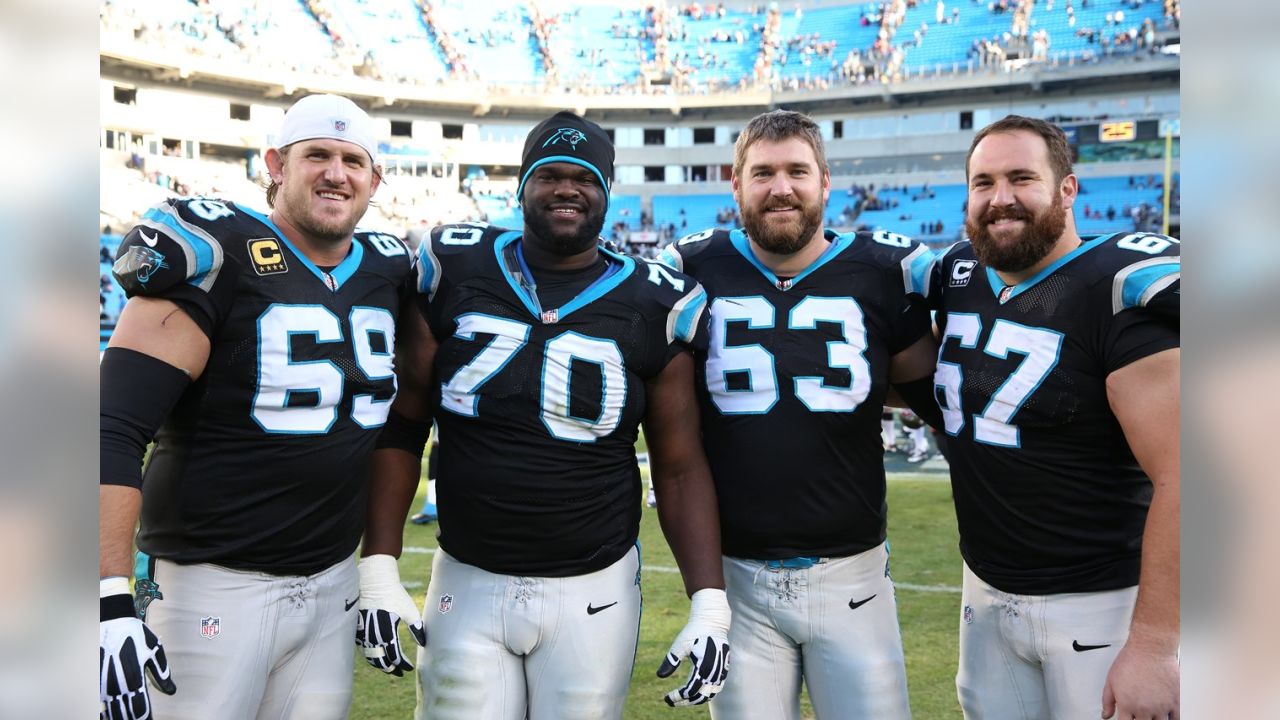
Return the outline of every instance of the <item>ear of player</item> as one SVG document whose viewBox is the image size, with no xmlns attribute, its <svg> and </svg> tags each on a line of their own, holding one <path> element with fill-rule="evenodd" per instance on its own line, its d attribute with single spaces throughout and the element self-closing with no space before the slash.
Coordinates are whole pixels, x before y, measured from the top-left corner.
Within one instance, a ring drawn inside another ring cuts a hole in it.
<svg viewBox="0 0 1280 720">
<path fill-rule="evenodd" d="M 359 612 L 355 643 L 360 646 L 367 661 L 371 666 L 386 673 L 398 676 L 414 668 L 399 640 L 398 630 L 401 620 L 405 622 L 415 641 L 422 647 L 426 646 L 425 628 L 418 607 L 401 584 L 396 557 L 384 554 L 365 557 L 360 560 L 358 567 L 360 581 Z"/>
<path fill-rule="evenodd" d="M 165 652 L 157 636 L 135 614 L 133 600 L 126 577 L 113 577 L 100 580 L 100 720 L 148 720 L 153 717 L 147 685 L 147 673 L 155 688 L 171 696 L 176 690 Z"/>
<path fill-rule="evenodd" d="M 730 648 L 728 641 L 731 612 L 725 591 L 721 589 L 705 588 L 694 593 L 691 599 L 690 617 L 685 627 L 677 636 L 656 674 L 661 678 L 669 677 L 687 656 L 691 661 L 691 671 L 687 684 L 669 693 L 664 697 L 667 704 L 674 707 L 701 705 L 711 700 L 722 689 L 728 673 Z"/>
</svg>

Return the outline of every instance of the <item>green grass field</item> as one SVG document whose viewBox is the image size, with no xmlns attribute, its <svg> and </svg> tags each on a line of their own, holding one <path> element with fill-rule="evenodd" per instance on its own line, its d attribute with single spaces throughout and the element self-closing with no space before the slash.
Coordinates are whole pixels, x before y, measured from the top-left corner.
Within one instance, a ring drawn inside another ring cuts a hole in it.
<svg viewBox="0 0 1280 720">
<path fill-rule="evenodd" d="M 912 712 L 917 720 L 960 718 L 954 686 L 957 652 L 957 623 L 961 569 L 956 537 L 955 520 L 945 473 L 914 474 L 890 473 L 888 492 L 892 575 L 898 586 L 898 603 L 906 656 Z M 667 691 L 681 684 L 673 678 L 659 680 L 654 674 L 671 641 L 686 622 L 688 603 L 674 560 L 659 529 L 656 511 L 645 508 L 642 523 L 644 611 L 637 659 L 625 713 L 627 720 L 678 720 L 710 717 L 705 708 L 670 709 L 661 699 Z M 354 699 L 350 716 L 353 720 L 385 720 L 411 717 L 415 699 L 415 677 L 390 677 L 370 668 L 357 653 Z M 402 579 L 419 603 L 425 593 L 435 541 L 435 525 L 422 526 L 406 525 L 405 552 L 400 563 Z M 406 632 L 401 641 L 416 648 Z M 805 703 L 806 717 L 813 717 Z M 684 666 L 676 674 L 684 678 Z"/>
</svg>

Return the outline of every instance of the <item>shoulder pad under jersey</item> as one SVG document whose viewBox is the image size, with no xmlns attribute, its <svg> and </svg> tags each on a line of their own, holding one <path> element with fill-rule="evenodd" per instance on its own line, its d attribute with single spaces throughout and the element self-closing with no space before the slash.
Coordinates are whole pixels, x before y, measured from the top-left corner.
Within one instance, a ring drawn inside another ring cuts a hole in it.
<svg viewBox="0 0 1280 720">
<path fill-rule="evenodd" d="M 864 257 L 873 263 L 900 274 L 904 291 L 908 294 L 914 294 L 928 298 L 930 290 L 930 276 L 936 256 L 927 246 L 905 235 L 881 229 L 873 231 L 860 231 L 855 233 L 856 243 L 864 250 Z"/>
<path fill-rule="evenodd" d="M 495 241 L 510 230 L 482 222 L 463 223 L 439 225 L 431 230 L 428 238 L 423 240 L 417 251 L 417 291 L 431 298 L 435 296 L 445 270 L 441 262 L 442 258 L 473 255 L 478 251 L 491 249 Z"/>
<path fill-rule="evenodd" d="M 209 198 L 170 198 L 147 210 L 138 224 L 128 232 L 119 246 L 112 273 L 129 296 L 158 294 L 180 283 L 186 283 L 207 292 L 212 288 L 224 266 L 223 242 L 238 232 L 237 221 L 243 219 L 231 203 Z"/>
<path fill-rule="evenodd" d="M 669 267 L 681 272 L 685 272 L 685 261 L 720 243 L 728 243 L 731 230 L 716 228 L 710 228 L 705 230 L 689 234 L 663 248 L 658 254 L 656 259 Z"/>
<path fill-rule="evenodd" d="M 707 296 L 703 287 L 691 277 L 658 260 L 650 260 L 633 257 L 636 263 L 634 275 L 644 295 L 659 306 L 660 310 L 667 315 L 666 338 L 668 344 L 678 340 L 687 344 L 694 344 L 707 302 Z"/>
<path fill-rule="evenodd" d="M 1103 279 L 1108 280 L 1113 314 L 1132 308 L 1153 308 L 1177 317 L 1180 295 L 1180 240 L 1156 233 L 1135 232 L 1130 233 L 1117 233 L 1102 240 L 1102 246 L 1093 251 L 1095 261 Z"/>
<path fill-rule="evenodd" d="M 378 256 L 389 260 L 393 267 L 402 267 L 407 270 L 412 268 L 416 263 L 416 255 L 404 241 L 397 237 L 387 233 L 357 230 L 354 234 L 353 239 L 374 251 Z"/>
</svg>

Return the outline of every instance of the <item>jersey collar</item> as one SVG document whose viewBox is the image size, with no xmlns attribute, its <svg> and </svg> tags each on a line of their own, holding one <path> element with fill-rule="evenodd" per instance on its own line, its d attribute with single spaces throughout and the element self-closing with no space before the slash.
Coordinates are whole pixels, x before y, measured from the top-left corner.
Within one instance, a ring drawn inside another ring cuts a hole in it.
<svg viewBox="0 0 1280 720">
<path fill-rule="evenodd" d="M 287 236 L 267 217 L 247 208 L 236 206 L 241 210 L 253 217 L 271 229 L 295 257 L 306 268 L 329 289 L 336 292 L 348 280 L 353 276 L 361 264 L 364 252 L 363 244 L 353 236 L 347 257 L 329 273 L 322 271 L 288 240 Z M 332 285 L 328 279 L 332 278 Z"/>
<path fill-rule="evenodd" d="M 509 231 L 499 236 L 494 243 L 494 251 L 499 266 L 505 279 L 517 297 L 533 317 L 546 324 L 555 324 L 577 310 L 602 297 L 622 283 L 634 271 L 635 262 L 631 257 L 614 253 L 602 247 L 598 250 L 605 258 L 609 267 L 602 276 L 564 305 L 553 309 L 543 309 L 537 297 L 534 279 L 519 251 L 518 243 L 523 236 L 519 231 Z"/>
<path fill-rule="evenodd" d="M 1080 246 L 1043 269 L 1032 277 L 1014 286 L 1006 286 L 993 269 L 989 267 L 985 268 L 987 278 L 993 293 L 1001 304 L 1005 303 L 1033 287 L 1061 267 L 1113 237 L 1119 233 L 1112 233 L 1083 242 Z"/>
<path fill-rule="evenodd" d="M 837 234 L 829 229 L 824 230 L 824 237 L 831 243 L 825 252 L 809 266 L 788 281 L 782 281 L 756 257 L 751 247 L 749 238 L 743 230 L 735 229 L 730 232 L 730 241 L 734 248 L 767 279 L 773 287 L 785 291 L 796 285 L 804 278 L 828 262 L 852 243 L 855 236 L 851 234 Z"/>
</svg>

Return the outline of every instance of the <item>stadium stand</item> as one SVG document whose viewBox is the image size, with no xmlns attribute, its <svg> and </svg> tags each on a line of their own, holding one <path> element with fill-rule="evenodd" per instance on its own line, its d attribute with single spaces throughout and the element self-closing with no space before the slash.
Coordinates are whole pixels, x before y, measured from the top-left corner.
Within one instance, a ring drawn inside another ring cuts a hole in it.
<svg viewBox="0 0 1280 720">
<path fill-rule="evenodd" d="M 352 47 L 350 55 L 359 58 L 356 73 L 396 82 L 418 81 L 428 84 L 439 82 L 448 77 L 448 68 L 424 21 L 421 10 L 414 0 L 381 0 L 374 4 L 367 0 L 307 0 L 308 9 L 326 31 L 335 47 Z"/>
<path fill-rule="evenodd" d="M 352 75 L 429 86 L 451 79 L 495 87 L 569 88 L 595 95 L 638 91 L 704 93 L 729 87 L 767 86 L 776 90 L 825 88 L 842 83 L 901 82 L 914 76 L 1019 70 L 1033 63 L 1071 64 L 1153 52 L 1178 38 L 1179 3 L 1148 0 L 1098 0 L 1085 4 L 998 0 L 990 3 L 922 2 L 849 3 L 783 11 L 775 4 L 738 9 L 719 6 L 647 4 L 637 9 L 591 0 L 557 12 L 531 4 L 488 0 L 312 0 L 278 5 L 272 14 L 260 13 L 252 0 L 150 0 L 106 0 L 100 13 L 104 36 L 160 50 L 251 62 L 256 67 L 285 68 L 312 75 Z"/>
<path fill-rule="evenodd" d="M 731 217 L 726 218 L 726 212 L 730 213 L 736 212 L 736 206 L 732 193 L 717 194 L 668 196 L 656 194 L 653 198 L 653 211 L 656 222 L 663 225 L 673 222 L 679 230 L 678 236 L 712 227 L 731 228 L 735 227 Z"/>
<path fill-rule="evenodd" d="M 188 64 L 211 58 L 236 87 L 234 102 L 254 105 L 254 118 L 219 136 L 215 121 L 176 140 L 151 123 L 154 106 L 144 102 L 103 120 L 122 139 L 104 138 L 100 162 L 101 267 L 104 340 L 123 299 L 109 279 L 109 251 L 144 209 L 171 195 L 214 195 L 263 208 L 260 151 L 274 116 L 257 112 L 305 89 L 386 88 L 386 98 L 368 92 L 365 102 L 389 127 L 380 149 L 389 172 L 362 226 L 414 238 L 436 223 L 480 220 L 515 229 L 523 223 L 515 192 L 514 163 L 532 114 L 542 114 L 565 90 L 606 103 L 666 93 L 710 100 L 714 109 L 705 123 L 686 117 L 669 126 L 662 114 L 606 117 L 606 126 L 633 134 L 619 143 L 619 174 L 603 235 L 639 252 L 708 227 L 734 228 L 739 222 L 725 167 L 739 117 L 714 103 L 713 91 L 840 91 L 855 97 L 869 83 L 906 88 L 915 79 L 964 74 L 998 89 L 1020 70 L 1128 62 L 1130 77 L 1140 78 L 1146 59 L 1180 43 L 1178 0 L 1031 0 L 841 2 L 677 4 L 581 0 L 571 3 L 499 2 L 495 0 L 295 0 L 261 13 L 255 0 L 104 0 L 100 8 L 103 52 L 141 63 L 141 76 L 182 88 Z M 888 229 L 943 247 L 963 234 L 962 144 L 949 144 L 946 136 L 973 130 L 974 110 L 927 113 L 928 117 L 886 112 L 865 114 L 838 95 L 821 111 L 845 121 L 825 122 L 839 168 L 823 218 L 833 229 Z M 1146 137 L 1145 143 L 1081 145 L 1081 163 L 1089 163 L 1075 215 L 1082 234 L 1161 227 L 1162 189 L 1154 170 L 1164 144 Z M 402 86 L 423 86 L 433 95 L 464 85 L 499 102 L 511 88 L 534 93 L 539 103 L 486 125 L 487 101 L 473 111 L 480 121 L 405 107 L 393 97 Z M 1105 120 L 1118 106 L 1093 103 L 1082 84 L 1082 96 L 1051 98 L 1040 114 L 1060 122 Z M 1174 106 L 1148 101 L 1133 115 L 1151 122 L 1177 113 Z M 864 158 L 859 149 L 886 141 L 888 148 Z M 1174 174 L 1171 215 L 1178 215 L 1177 178 Z M 663 126 L 650 159 L 650 130 Z M 104 107 L 113 107 L 104 72 Z M 268 70 L 286 82 L 258 80 Z M 711 143 L 719 160 L 704 152 Z"/>
</svg>

